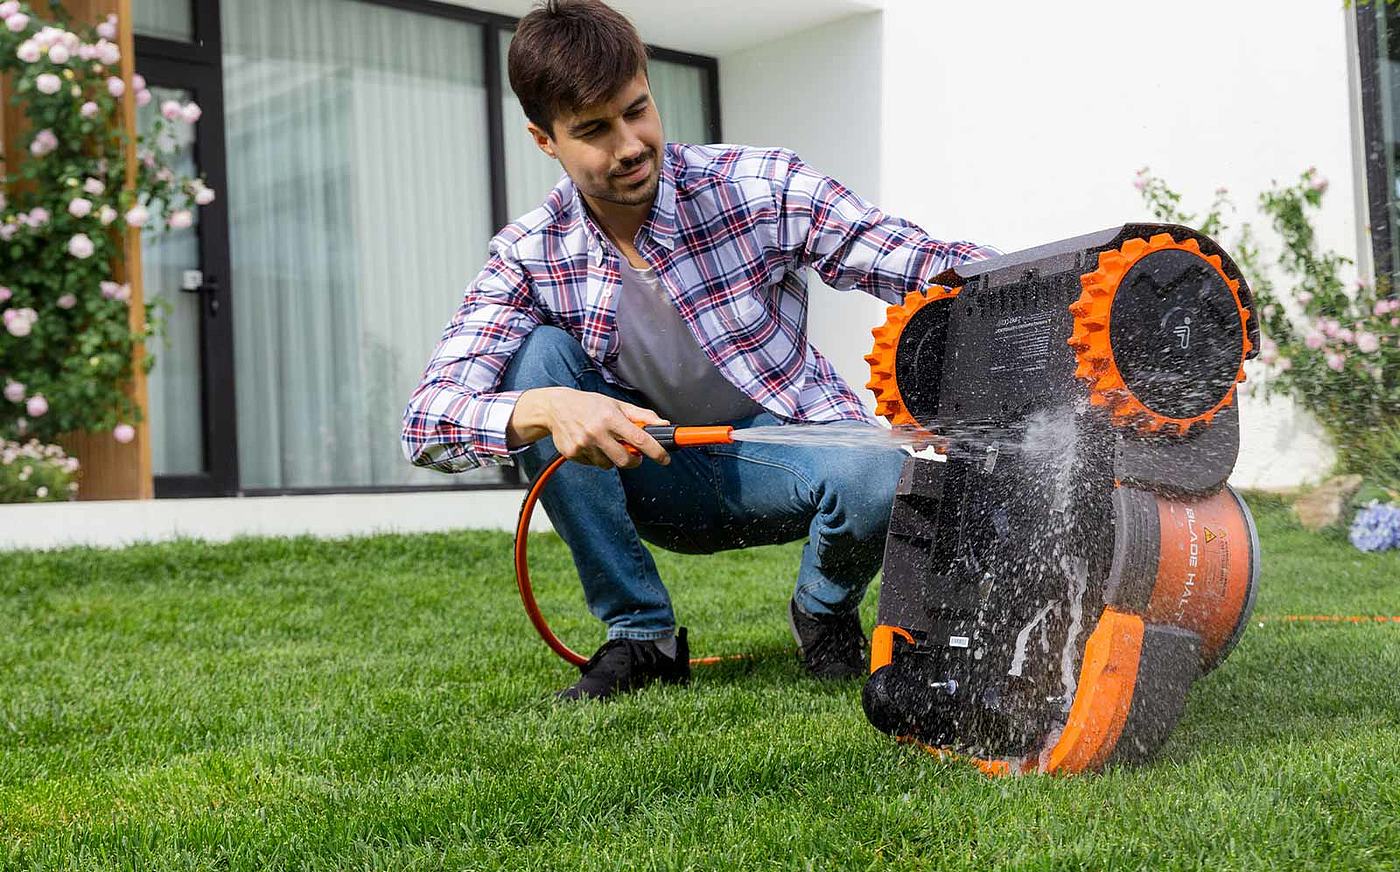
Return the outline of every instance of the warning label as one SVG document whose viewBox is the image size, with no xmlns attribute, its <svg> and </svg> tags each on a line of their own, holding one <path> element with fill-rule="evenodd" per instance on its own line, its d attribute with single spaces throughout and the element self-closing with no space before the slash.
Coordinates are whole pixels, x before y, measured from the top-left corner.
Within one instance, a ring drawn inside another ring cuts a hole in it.
<svg viewBox="0 0 1400 872">
<path fill-rule="evenodd" d="M 1008 373 L 1033 372 L 1044 369 L 1048 360 L 1051 343 L 1051 332 L 1055 317 L 1053 313 L 1036 314 L 1009 318 L 997 326 L 995 333 L 996 345 L 999 351 L 991 366 L 991 372 L 997 375 Z"/>
</svg>

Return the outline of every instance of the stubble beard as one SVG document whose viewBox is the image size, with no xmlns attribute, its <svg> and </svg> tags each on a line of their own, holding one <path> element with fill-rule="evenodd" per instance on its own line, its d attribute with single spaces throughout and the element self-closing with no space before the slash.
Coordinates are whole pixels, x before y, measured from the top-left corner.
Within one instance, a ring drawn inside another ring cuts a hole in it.
<svg viewBox="0 0 1400 872">
<path fill-rule="evenodd" d="M 660 171 L 659 162 L 652 156 L 652 170 L 647 179 L 639 188 L 619 190 L 611 185 L 600 186 L 601 190 L 594 192 L 589 192 L 592 197 L 599 200 L 625 206 L 636 206 L 651 202 L 655 197 L 659 184 L 659 177 Z"/>
</svg>

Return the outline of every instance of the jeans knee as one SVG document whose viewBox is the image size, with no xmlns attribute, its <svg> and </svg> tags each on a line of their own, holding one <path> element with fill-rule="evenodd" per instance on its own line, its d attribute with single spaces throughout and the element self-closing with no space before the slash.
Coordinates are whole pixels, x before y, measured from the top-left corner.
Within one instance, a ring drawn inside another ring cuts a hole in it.
<svg viewBox="0 0 1400 872">
<path fill-rule="evenodd" d="M 840 517 L 840 522 L 849 536 L 858 541 L 872 540 L 883 543 L 903 460 L 902 454 L 882 454 L 878 460 L 870 459 L 860 464 L 852 464 L 832 474 L 825 483 L 826 497 L 823 502 L 831 506 Z"/>
<path fill-rule="evenodd" d="M 581 374 L 593 366 L 577 339 L 558 327 L 541 325 L 531 331 L 513 355 L 502 377 L 501 390 L 527 390 L 531 388 L 557 386 L 575 387 Z"/>
</svg>

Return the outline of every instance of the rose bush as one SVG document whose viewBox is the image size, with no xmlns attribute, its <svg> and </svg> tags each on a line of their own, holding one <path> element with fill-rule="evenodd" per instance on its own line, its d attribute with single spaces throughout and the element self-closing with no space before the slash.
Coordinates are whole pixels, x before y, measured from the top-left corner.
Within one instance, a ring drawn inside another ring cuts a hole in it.
<svg viewBox="0 0 1400 872">
<path fill-rule="evenodd" d="M 42 445 L 38 440 L 32 439 L 22 444 L 0 439 L 0 503 L 68 500 L 76 494 L 78 487 L 76 478 L 79 468 L 78 459 L 68 457 L 59 445 Z"/>
<path fill-rule="evenodd" d="M 1244 224 L 1229 245 L 1253 292 L 1262 334 L 1258 363 L 1245 386 L 1266 395 L 1277 393 L 1289 396 L 1317 418 L 1337 452 L 1339 472 L 1357 473 L 1391 491 L 1400 490 L 1400 328 L 1400 302 L 1386 280 L 1373 285 L 1343 280 L 1351 261 L 1337 253 L 1319 250 L 1314 222 L 1328 183 L 1311 167 L 1291 185 L 1277 185 L 1259 196 L 1260 210 L 1268 216 L 1279 241 L 1275 269 L 1269 269 L 1250 224 Z M 1210 209 L 1202 215 L 1183 212 L 1180 195 L 1144 167 L 1134 182 L 1152 213 L 1157 219 L 1196 227 L 1225 244 L 1225 217 L 1231 207 L 1228 191 L 1219 188 Z"/>
<path fill-rule="evenodd" d="M 162 106 L 162 117 L 133 144 L 139 157 L 135 177 L 129 180 L 124 155 L 129 143 L 121 122 L 122 100 L 148 104 L 153 96 L 138 74 L 131 83 L 121 79 L 115 15 L 91 28 L 75 29 L 57 6 L 44 5 L 45 13 L 17 0 L 0 1 L 0 70 L 9 74 L 11 99 L 21 106 L 28 122 L 27 130 L 5 134 L 21 137 L 23 159 L 0 177 L 0 355 L 0 438 L 50 440 L 71 431 L 107 432 L 120 441 L 130 441 L 141 412 L 127 393 L 133 376 L 133 349 L 159 330 L 158 312 L 148 304 L 143 328 L 130 325 L 130 286 L 115 282 L 127 233 L 189 227 L 193 207 L 211 202 L 215 193 L 199 178 L 182 177 L 171 170 L 172 125 L 194 124 L 201 114 L 196 104 Z M 146 354 L 141 365 L 148 370 L 154 358 Z M 50 7 L 60 17 L 46 21 Z"/>
</svg>

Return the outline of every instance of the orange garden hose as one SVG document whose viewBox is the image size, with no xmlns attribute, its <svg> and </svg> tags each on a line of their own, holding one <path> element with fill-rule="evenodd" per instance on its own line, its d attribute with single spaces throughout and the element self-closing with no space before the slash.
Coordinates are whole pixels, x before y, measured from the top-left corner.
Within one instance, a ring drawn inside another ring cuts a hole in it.
<svg viewBox="0 0 1400 872">
<path fill-rule="evenodd" d="M 527 535 L 534 508 L 546 482 L 568 458 L 561 454 L 542 470 L 532 483 L 522 504 L 515 535 L 514 556 L 516 579 L 523 606 L 532 624 L 545 643 L 559 656 L 574 666 L 583 666 L 589 659 L 572 650 L 554 634 L 543 615 L 535 598 L 529 575 L 527 553 Z M 725 426 L 685 427 L 650 426 L 642 428 L 668 450 L 683 447 L 729 443 L 733 441 L 731 427 Z M 710 656 L 690 659 L 691 665 L 707 665 L 737 658 L 733 657 Z M 635 447 L 627 446 L 629 452 L 636 453 Z"/>
</svg>

